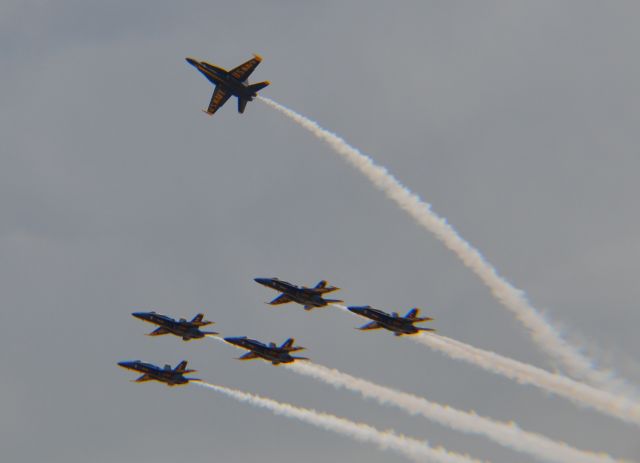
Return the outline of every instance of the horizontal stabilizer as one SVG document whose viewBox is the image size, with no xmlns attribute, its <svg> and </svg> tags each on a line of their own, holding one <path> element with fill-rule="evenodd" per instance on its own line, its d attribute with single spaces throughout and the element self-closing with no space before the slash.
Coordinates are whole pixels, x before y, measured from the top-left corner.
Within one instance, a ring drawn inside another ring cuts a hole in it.
<svg viewBox="0 0 640 463">
<path fill-rule="evenodd" d="M 266 81 L 258 83 L 249 85 L 248 88 L 251 92 L 256 93 L 262 89 L 270 85 L 270 82 Z"/>
<path fill-rule="evenodd" d="M 244 111 L 249 100 L 239 97 L 238 100 L 238 112 L 240 113 L 244 113 Z"/>
</svg>

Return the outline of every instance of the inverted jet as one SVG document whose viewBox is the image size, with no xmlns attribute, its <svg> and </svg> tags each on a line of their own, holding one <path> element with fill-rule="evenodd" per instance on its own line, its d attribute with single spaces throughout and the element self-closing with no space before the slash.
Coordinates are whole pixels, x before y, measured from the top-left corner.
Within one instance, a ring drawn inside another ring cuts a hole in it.
<svg viewBox="0 0 640 463">
<path fill-rule="evenodd" d="M 273 342 L 267 345 L 259 341 L 243 337 L 229 337 L 223 339 L 228 343 L 250 351 L 239 358 L 239 360 L 250 360 L 260 358 L 264 360 L 269 361 L 274 365 L 278 365 L 281 363 L 290 363 L 296 360 L 308 360 L 307 358 L 301 357 L 293 357 L 289 353 L 306 349 L 303 347 L 293 345 L 295 341 L 293 338 L 289 338 L 279 347 Z"/>
<path fill-rule="evenodd" d="M 275 278 L 256 278 L 255 281 L 260 284 L 266 286 L 282 293 L 282 294 L 268 303 L 271 305 L 278 305 L 293 302 L 303 305 L 305 310 L 311 310 L 315 308 L 327 306 L 327 304 L 344 302 L 342 300 L 332 299 L 323 299 L 322 295 L 341 289 L 333 286 L 328 286 L 327 281 L 323 280 L 318 283 L 314 288 L 308 288 L 303 286 L 299 287 L 288 282 Z"/>
<path fill-rule="evenodd" d="M 159 326 L 159 327 L 147 335 L 152 336 L 157 336 L 171 334 L 181 337 L 185 341 L 202 338 L 207 335 L 215 335 L 219 333 L 201 331 L 200 327 L 209 325 L 214 323 L 203 319 L 204 314 L 197 314 L 190 322 L 183 318 L 176 320 L 170 317 L 152 311 L 150 312 L 139 312 L 131 313 L 134 317 Z"/>
<path fill-rule="evenodd" d="M 203 111 L 209 115 L 213 115 L 231 96 L 236 96 L 238 101 L 238 112 L 243 113 L 247 103 L 257 96 L 257 92 L 270 84 L 270 82 L 266 81 L 249 85 L 248 78 L 262 60 L 259 55 L 254 55 L 254 57 L 242 64 L 228 71 L 218 66 L 188 57 L 186 61 L 200 71 L 209 81 L 215 85 L 215 89 L 207 109 Z"/>
<path fill-rule="evenodd" d="M 435 331 L 434 329 L 414 326 L 415 323 L 434 320 L 429 317 L 419 317 L 419 308 L 412 308 L 404 317 L 395 312 L 391 314 L 382 311 L 369 306 L 350 306 L 347 310 L 374 321 L 357 328 L 361 330 L 373 330 L 383 328 L 393 332 L 397 336 L 415 334 L 421 331 Z"/>
<path fill-rule="evenodd" d="M 159 381 L 169 386 L 185 385 L 190 381 L 198 381 L 198 378 L 185 378 L 184 374 L 195 372 L 196 370 L 187 369 L 187 361 L 185 360 L 179 363 L 174 370 L 170 365 L 165 365 L 164 368 L 140 361 L 139 359 L 134 361 L 127 361 L 119 362 L 118 365 L 126 369 L 142 373 L 142 375 L 133 382 Z"/>
</svg>

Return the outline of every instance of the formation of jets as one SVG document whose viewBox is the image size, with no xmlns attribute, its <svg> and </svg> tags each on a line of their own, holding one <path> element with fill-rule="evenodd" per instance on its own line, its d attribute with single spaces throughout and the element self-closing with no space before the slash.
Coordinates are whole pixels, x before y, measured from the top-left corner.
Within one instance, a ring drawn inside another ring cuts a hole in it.
<svg viewBox="0 0 640 463">
<path fill-rule="evenodd" d="M 255 281 L 263 285 L 281 292 L 279 296 L 267 304 L 275 305 L 293 302 L 300 304 L 307 310 L 341 302 L 341 300 L 323 299 L 322 295 L 340 289 L 329 284 L 323 279 L 312 288 L 297 285 L 275 278 L 256 278 Z M 429 317 L 420 317 L 419 308 L 412 308 L 404 317 L 395 312 L 390 314 L 370 306 L 349 306 L 348 311 L 373 321 L 357 329 L 362 330 L 386 329 L 396 336 L 417 334 L 422 331 L 433 331 L 435 329 L 415 326 L 416 323 L 434 320 Z M 275 342 L 266 343 L 243 336 L 222 338 L 226 343 L 249 351 L 239 358 L 239 360 L 261 359 L 276 365 L 291 363 L 300 360 L 310 360 L 305 357 L 292 356 L 291 353 L 304 350 L 304 347 L 296 346 L 294 338 L 289 338 L 279 346 Z M 200 328 L 214 323 L 203 319 L 205 314 L 199 313 L 189 321 L 183 318 L 176 320 L 168 316 L 152 312 L 132 312 L 134 317 L 158 326 L 149 336 L 172 334 L 186 341 L 211 336 L 218 336 L 217 332 L 201 331 Z M 199 379 L 183 376 L 196 370 L 187 370 L 187 361 L 183 361 L 173 370 L 169 364 L 162 368 L 139 360 L 119 362 L 120 367 L 143 373 L 135 382 L 158 381 L 170 386 L 183 385 Z"/>
<path fill-rule="evenodd" d="M 189 57 L 185 60 L 203 74 L 215 87 L 208 107 L 204 112 L 212 116 L 232 95 L 237 98 L 239 113 L 243 113 L 248 102 L 253 100 L 259 91 L 269 85 L 268 81 L 251 84 L 247 80 L 263 59 L 255 54 L 253 58 L 230 70 Z M 322 280 L 313 287 L 298 286 L 275 277 L 273 278 L 255 278 L 256 282 L 281 293 L 267 304 L 278 305 L 294 302 L 302 306 L 306 311 L 344 302 L 337 299 L 325 299 L 323 295 L 340 289 Z M 395 312 L 390 314 L 369 306 L 350 306 L 347 310 L 372 321 L 358 328 L 362 330 L 387 329 L 397 336 L 414 334 L 424 331 L 435 331 L 431 328 L 417 327 L 415 323 L 429 321 L 433 318 L 419 316 L 419 309 L 413 308 L 404 317 Z M 212 331 L 202 331 L 201 327 L 214 324 L 204 319 L 204 314 L 198 314 L 189 321 L 185 318 L 175 319 L 152 311 L 131 313 L 134 317 L 157 326 L 148 336 L 158 336 L 171 334 L 181 338 L 185 341 L 219 335 Z M 279 346 L 272 342 L 268 344 L 243 336 L 223 338 L 225 342 L 248 351 L 239 360 L 261 359 L 270 362 L 274 365 L 308 359 L 304 357 L 294 357 L 290 353 L 306 349 L 300 346 L 294 346 L 295 340 L 291 337 Z M 163 368 L 139 360 L 118 362 L 120 367 L 142 373 L 134 382 L 159 381 L 169 386 L 184 385 L 200 379 L 186 377 L 183 375 L 197 371 L 187 369 L 187 360 L 182 361 L 174 368 L 167 364 Z"/>
</svg>

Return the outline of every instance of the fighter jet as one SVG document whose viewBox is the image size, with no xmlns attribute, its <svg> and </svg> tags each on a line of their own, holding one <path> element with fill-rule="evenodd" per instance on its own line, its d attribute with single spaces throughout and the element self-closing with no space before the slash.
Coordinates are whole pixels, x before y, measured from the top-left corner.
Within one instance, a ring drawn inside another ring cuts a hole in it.
<svg viewBox="0 0 640 463">
<path fill-rule="evenodd" d="M 333 286 L 328 286 L 326 281 L 322 279 L 314 288 L 299 287 L 288 282 L 275 278 L 255 278 L 256 282 L 283 293 L 268 303 L 271 305 L 278 305 L 293 302 L 303 305 L 305 310 L 311 310 L 314 308 L 327 306 L 327 304 L 344 302 L 342 300 L 332 299 L 323 299 L 321 295 L 341 289 Z"/>
<path fill-rule="evenodd" d="M 222 68 L 203 61 L 199 61 L 188 57 L 186 61 L 200 71 L 209 81 L 215 85 L 215 89 L 207 110 L 202 110 L 209 115 L 213 115 L 232 95 L 237 97 L 238 101 L 238 112 L 243 113 L 247 103 L 257 96 L 257 92 L 270 84 L 270 82 L 266 81 L 254 84 L 249 84 L 247 79 L 263 59 L 258 55 L 254 55 L 254 57 L 246 62 L 228 71 Z"/>
<path fill-rule="evenodd" d="M 197 381 L 200 379 L 194 378 L 184 378 L 184 374 L 195 372 L 197 370 L 186 369 L 187 365 L 187 361 L 185 360 L 179 363 L 174 370 L 170 365 L 166 365 L 162 368 L 139 360 L 127 361 L 119 362 L 118 365 L 124 368 L 142 373 L 144 374 L 133 382 L 144 382 L 153 380 L 164 383 L 168 386 L 184 385 L 191 381 Z"/>
<path fill-rule="evenodd" d="M 296 360 L 308 360 L 307 358 L 301 357 L 292 357 L 289 353 L 306 349 L 303 347 L 293 345 L 295 341 L 292 337 L 288 339 L 279 347 L 273 342 L 268 345 L 262 343 L 256 340 L 250 339 L 246 337 L 229 337 L 223 339 L 227 342 L 236 346 L 251 351 L 238 358 L 241 360 L 249 360 L 259 358 L 269 361 L 274 365 L 278 365 L 281 363 L 290 363 Z"/>
<path fill-rule="evenodd" d="M 167 316 L 151 312 L 136 312 L 131 314 L 137 318 L 159 326 L 159 327 L 147 335 L 152 336 L 158 336 L 168 334 L 173 334 L 181 338 L 185 341 L 202 338 L 207 335 L 214 335 L 219 333 L 213 332 L 206 332 L 200 331 L 200 327 L 212 324 L 213 322 L 203 320 L 203 314 L 197 314 L 190 322 L 183 318 L 176 320 Z"/>
<path fill-rule="evenodd" d="M 436 331 L 431 328 L 415 327 L 414 323 L 433 320 L 431 317 L 419 317 L 419 308 L 413 308 L 403 317 L 396 312 L 389 314 L 369 306 L 362 306 L 360 307 L 352 306 L 347 309 L 361 316 L 374 320 L 371 322 L 358 328 L 361 330 L 371 330 L 383 328 L 388 330 L 394 332 L 395 336 L 400 336 L 404 334 L 415 334 L 421 331 Z"/>
</svg>

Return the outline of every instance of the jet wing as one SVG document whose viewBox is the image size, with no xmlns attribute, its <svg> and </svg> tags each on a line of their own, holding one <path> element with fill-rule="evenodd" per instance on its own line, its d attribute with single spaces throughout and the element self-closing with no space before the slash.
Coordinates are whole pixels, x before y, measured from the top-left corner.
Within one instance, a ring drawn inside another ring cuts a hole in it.
<svg viewBox="0 0 640 463">
<path fill-rule="evenodd" d="M 377 322 L 374 321 L 364 325 L 358 328 L 360 330 L 371 330 L 378 329 L 382 328 L 382 325 L 381 325 Z"/>
<path fill-rule="evenodd" d="M 290 297 L 285 294 L 282 294 L 270 302 L 268 303 L 271 305 L 278 305 L 287 303 L 293 301 Z"/>
<path fill-rule="evenodd" d="M 254 58 L 236 67 L 229 71 L 229 75 L 241 81 L 245 81 L 255 69 L 261 61 L 263 59 L 259 56 L 254 54 Z"/>
<path fill-rule="evenodd" d="M 259 357 L 258 355 L 252 352 L 248 352 L 250 353 L 247 353 L 238 358 L 238 360 L 248 360 L 255 359 Z"/>
<path fill-rule="evenodd" d="M 210 103 L 206 112 L 207 114 L 212 115 L 230 98 L 231 94 L 232 93 L 228 92 L 219 85 L 218 85 L 215 90 L 212 96 Z"/>
<path fill-rule="evenodd" d="M 144 382 L 153 380 L 154 379 L 150 376 L 146 374 L 141 376 L 135 380 L 133 381 L 138 382 Z"/>
<path fill-rule="evenodd" d="M 167 334 L 170 332 L 166 328 L 160 327 L 148 334 L 150 336 L 158 336 Z"/>
</svg>

